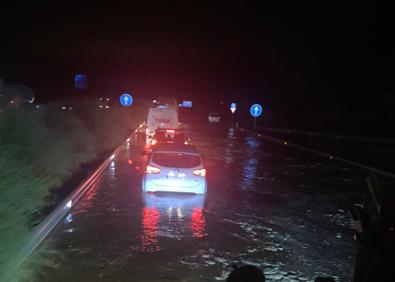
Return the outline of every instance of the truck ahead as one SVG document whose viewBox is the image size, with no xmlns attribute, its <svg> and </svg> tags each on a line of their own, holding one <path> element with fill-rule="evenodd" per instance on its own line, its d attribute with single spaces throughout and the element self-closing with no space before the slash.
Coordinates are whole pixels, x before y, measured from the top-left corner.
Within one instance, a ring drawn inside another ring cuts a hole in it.
<svg viewBox="0 0 395 282">
<path fill-rule="evenodd" d="M 151 108 L 149 110 L 147 120 L 147 131 L 146 129 L 147 137 L 147 143 L 149 143 L 153 136 L 157 128 L 174 128 L 174 129 L 178 128 L 178 111 L 176 107 L 165 106 L 167 107 Z"/>
</svg>

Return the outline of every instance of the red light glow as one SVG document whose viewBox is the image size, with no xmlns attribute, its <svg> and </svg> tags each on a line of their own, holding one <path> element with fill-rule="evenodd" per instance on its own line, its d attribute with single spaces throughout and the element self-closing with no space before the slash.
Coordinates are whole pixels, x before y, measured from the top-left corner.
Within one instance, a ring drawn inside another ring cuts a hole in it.
<svg viewBox="0 0 395 282">
<path fill-rule="evenodd" d="M 142 251 L 152 253 L 160 251 L 159 241 L 157 237 L 158 233 L 158 226 L 160 215 L 158 209 L 154 207 L 152 208 L 144 207 L 142 215 L 142 229 L 143 227 L 141 238 L 141 245 Z"/>
<path fill-rule="evenodd" d="M 202 238 L 208 235 L 205 232 L 205 221 L 203 213 L 203 210 L 200 206 L 199 208 L 195 208 L 192 213 L 192 219 L 191 223 L 192 235 L 194 238 Z"/>
</svg>

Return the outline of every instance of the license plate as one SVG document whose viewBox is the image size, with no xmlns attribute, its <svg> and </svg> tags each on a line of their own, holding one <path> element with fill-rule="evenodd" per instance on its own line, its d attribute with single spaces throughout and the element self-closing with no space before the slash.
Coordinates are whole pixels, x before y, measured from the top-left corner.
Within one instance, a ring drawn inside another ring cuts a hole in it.
<svg viewBox="0 0 395 282">
<path fill-rule="evenodd" d="M 185 173 L 181 173 L 176 170 L 177 171 L 170 171 L 166 176 L 167 179 L 172 179 L 182 181 L 186 179 L 187 179 L 187 177 Z"/>
</svg>

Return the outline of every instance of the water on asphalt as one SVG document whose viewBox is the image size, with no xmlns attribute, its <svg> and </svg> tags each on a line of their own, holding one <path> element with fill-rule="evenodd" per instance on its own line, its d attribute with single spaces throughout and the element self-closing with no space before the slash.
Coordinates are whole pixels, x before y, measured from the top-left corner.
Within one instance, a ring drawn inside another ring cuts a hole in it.
<svg viewBox="0 0 395 282">
<path fill-rule="evenodd" d="M 114 161 L 94 187 L 83 198 L 62 223 L 57 226 L 26 264 L 34 274 L 35 281 L 224 281 L 234 265 L 246 263 L 257 266 L 264 271 L 268 281 L 313 281 L 316 276 L 330 275 L 341 281 L 351 281 L 356 250 L 351 221 L 347 206 L 360 201 L 366 190 L 363 171 L 249 136 L 232 128 L 218 125 L 203 124 L 195 127 L 185 126 L 186 131 L 203 154 L 208 177 L 208 192 L 205 196 L 170 194 L 141 194 L 141 172 L 144 160 L 139 142 L 132 141 Z"/>
</svg>

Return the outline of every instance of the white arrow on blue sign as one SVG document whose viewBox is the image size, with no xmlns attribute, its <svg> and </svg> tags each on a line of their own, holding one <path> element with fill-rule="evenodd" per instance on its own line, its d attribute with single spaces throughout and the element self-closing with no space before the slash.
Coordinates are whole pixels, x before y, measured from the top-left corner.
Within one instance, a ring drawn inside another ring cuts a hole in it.
<svg viewBox="0 0 395 282">
<path fill-rule="evenodd" d="M 234 103 L 231 103 L 230 108 L 230 109 L 233 114 L 236 110 L 236 103 L 232 102 Z"/>
<path fill-rule="evenodd" d="M 262 113 L 262 106 L 258 104 L 253 104 L 250 109 L 250 114 L 254 117 L 259 117 Z"/>
<path fill-rule="evenodd" d="M 126 93 L 125 93 L 120 96 L 120 104 L 123 106 L 128 107 L 132 105 L 133 103 L 133 99 L 131 95 Z"/>
</svg>

